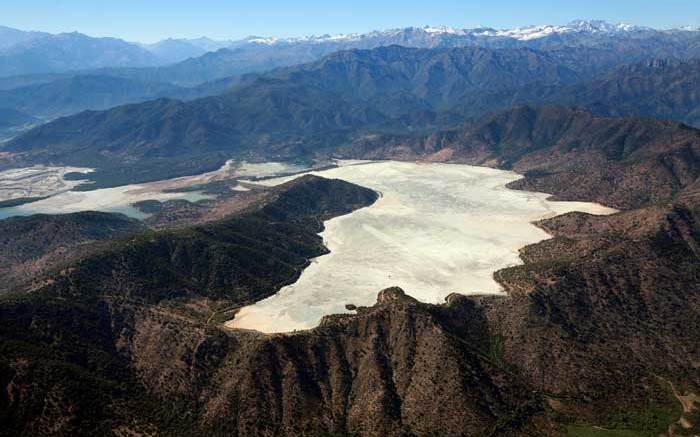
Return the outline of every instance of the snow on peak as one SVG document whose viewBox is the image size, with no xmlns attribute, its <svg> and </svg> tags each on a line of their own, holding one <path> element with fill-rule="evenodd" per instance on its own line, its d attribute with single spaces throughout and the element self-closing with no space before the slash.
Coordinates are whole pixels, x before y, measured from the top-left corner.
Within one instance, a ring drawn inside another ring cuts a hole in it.
<svg viewBox="0 0 700 437">
<path fill-rule="evenodd" d="M 576 20 L 564 25 L 559 26 L 553 25 L 535 25 L 510 29 L 499 30 L 485 29 L 474 33 L 478 36 L 507 37 L 525 41 L 541 38 L 557 34 L 563 34 L 580 32 L 593 33 L 613 33 L 632 32 L 647 29 L 623 23 L 615 24 L 611 24 L 601 20 Z"/>
<path fill-rule="evenodd" d="M 431 26 L 426 26 L 422 29 L 425 33 L 432 34 L 440 34 L 461 35 L 465 35 L 467 32 L 463 29 L 456 29 L 452 27 L 444 26 L 439 26 L 435 27 Z"/>
<path fill-rule="evenodd" d="M 249 43 L 271 45 L 276 43 L 280 41 L 280 39 L 276 37 L 265 37 L 251 36 L 253 37 L 249 37 L 245 38 L 245 41 Z"/>
<path fill-rule="evenodd" d="M 650 30 L 650 28 L 636 26 L 624 23 L 612 24 L 602 20 L 576 20 L 564 25 L 534 25 L 509 29 L 503 29 L 499 30 L 488 27 L 480 27 L 473 29 L 459 29 L 447 26 L 425 26 L 421 28 L 415 27 L 401 28 L 377 31 L 361 34 L 343 34 L 299 37 L 293 38 L 261 37 L 248 37 L 245 42 L 270 45 L 281 44 L 309 43 L 347 42 L 400 35 L 407 32 L 422 33 L 430 37 L 454 36 L 463 37 L 497 37 L 512 38 L 523 41 L 527 41 L 559 34 L 579 33 L 600 34 L 618 34 Z"/>
<path fill-rule="evenodd" d="M 353 40 L 361 37 L 361 35 L 355 34 L 340 34 L 332 35 L 326 34 L 320 36 L 312 35 L 301 37 L 277 38 L 279 37 L 248 37 L 245 41 L 250 43 L 270 45 L 281 44 L 290 44 L 306 42 L 314 43 L 333 42 L 337 42 Z"/>
<path fill-rule="evenodd" d="M 648 29 L 646 28 L 625 23 L 612 24 L 602 20 L 575 20 L 566 25 L 565 27 L 575 31 L 602 32 L 631 32 Z"/>
<path fill-rule="evenodd" d="M 673 29 L 669 29 L 666 31 L 671 31 L 690 32 L 700 32 L 700 26 L 686 26 L 682 27 Z"/>
</svg>

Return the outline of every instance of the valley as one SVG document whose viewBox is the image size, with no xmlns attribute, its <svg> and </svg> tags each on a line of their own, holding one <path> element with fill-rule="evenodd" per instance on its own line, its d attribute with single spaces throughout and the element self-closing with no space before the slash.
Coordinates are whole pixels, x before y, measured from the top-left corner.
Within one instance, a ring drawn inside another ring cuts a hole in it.
<svg viewBox="0 0 700 437">
<path fill-rule="evenodd" d="M 296 282 L 283 288 L 273 296 L 240 310 L 227 326 L 270 332 L 284 332 L 315 327 L 325 315 L 350 312 L 347 307 L 370 306 L 376 301 L 376 291 L 393 286 L 413 291 L 412 296 L 424 303 L 440 304 L 450 294 L 502 294 L 502 287 L 493 279 L 493 273 L 501 268 L 521 264 L 518 249 L 549 237 L 531 222 L 572 211 L 581 211 L 596 214 L 609 214 L 616 211 L 593 203 L 547 201 L 547 194 L 510 190 L 505 185 L 521 178 L 517 173 L 481 167 L 453 164 L 426 164 L 393 161 L 341 163 L 339 167 L 312 173 L 318 176 L 350 182 L 380 192 L 382 197 L 371 206 L 328 221 L 321 235 L 330 253 L 313 260 Z M 290 180 L 294 176 L 261 181 L 263 185 L 273 186 Z"/>
<path fill-rule="evenodd" d="M 302 171 L 307 168 L 301 165 L 284 163 L 254 163 L 227 161 L 220 169 L 198 175 L 140 184 L 135 184 L 85 191 L 70 191 L 82 181 L 66 181 L 61 177 L 66 173 L 91 171 L 86 169 L 68 167 L 60 168 L 35 167 L 27 169 L 8 170 L 0 174 L 0 194 L 4 193 L 7 201 L 27 199 L 33 201 L 14 206 L 0 207 L 0 219 L 15 216 L 25 216 L 35 214 L 61 214 L 84 211 L 97 211 L 122 213 L 134 218 L 143 219 L 150 216 L 133 205 L 145 201 L 156 201 L 183 200 L 194 203 L 201 200 L 214 199 L 215 195 L 205 193 L 199 190 L 189 188 L 219 181 L 227 181 L 231 183 L 230 189 L 237 189 L 236 178 L 266 177 Z"/>
<path fill-rule="evenodd" d="M 265 300 L 241 309 L 226 326 L 269 332 L 285 332 L 315 327 L 324 316 L 349 312 L 347 308 L 371 305 L 375 300 L 376 290 L 396 286 L 416 291 L 414 297 L 425 303 L 439 304 L 450 294 L 502 294 L 502 287 L 493 279 L 493 273 L 501 268 L 519 264 L 518 249 L 549 237 L 531 222 L 572 211 L 582 211 L 595 214 L 609 214 L 617 211 L 594 203 L 547 201 L 548 194 L 512 190 L 504 187 L 522 177 L 514 172 L 459 164 L 417 163 L 393 161 L 347 161 L 335 162 L 330 168 L 310 173 L 330 179 L 340 179 L 378 192 L 382 197 L 372 206 L 327 222 L 321 235 L 330 253 L 313 260 L 297 281 Z M 38 214 L 67 214 L 89 211 L 119 213 L 142 221 L 163 208 L 153 209 L 152 202 L 187 201 L 198 205 L 200 211 L 215 210 L 218 195 L 204 192 L 210 184 L 220 184 L 219 192 L 229 197 L 237 191 L 272 187 L 302 176 L 310 169 L 302 164 L 272 162 L 258 163 L 228 161 L 219 170 L 168 180 L 83 191 L 70 191 L 81 181 L 61 183 L 60 175 L 87 169 L 63 168 L 37 168 L 8 171 L 6 181 L 15 181 L 14 189 L 43 198 L 29 203 L 0 209 L 0 218 Z"/>
<path fill-rule="evenodd" d="M 316 5 L 305 1 L 235 5 L 231 2 L 100 3 L 94 11 L 76 0 L 57 2 L 11 2 L 2 8 L 4 24 L 19 25 L 11 10 L 51 31 L 71 30 L 74 25 L 103 36 L 23 30 L 0 25 L 0 437 L 694 437 L 700 430 L 700 27 L 675 25 L 700 14 L 698 2 L 586 2 L 586 9 L 638 17 L 639 25 L 573 18 L 569 5 L 526 3 L 527 14 L 497 1 L 467 10 L 466 2 L 424 1 L 382 6 L 382 1 Z M 415 26 L 432 17 L 465 27 L 481 19 L 511 28 Z M 407 26 L 360 33 L 335 34 L 383 24 Z M 512 23 L 535 15 L 551 24 Z"/>
</svg>

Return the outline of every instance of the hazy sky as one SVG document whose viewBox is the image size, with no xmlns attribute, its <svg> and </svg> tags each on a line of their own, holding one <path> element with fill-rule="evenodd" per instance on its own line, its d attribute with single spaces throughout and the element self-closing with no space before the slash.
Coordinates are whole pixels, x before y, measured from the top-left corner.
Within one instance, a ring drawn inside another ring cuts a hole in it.
<svg viewBox="0 0 700 437">
<path fill-rule="evenodd" d="M 168 37 L 187 37 L 238 38 L 249 35 L 299 36 L 313 34 L 363 32 L 371 30 L 410 26 L 439 25 L 468 28 L 483 25 L 499 28 L 515 27 L 531 24 L 562 24 L 577 18 L 598 19 L 664 28 L 689 25 L 700 26 L 700 0 L 501 0 L 433 0 L 425 1 L 403 0 L 133 0 L 0 0 L 0 24 L 12 27 L 53 32 L 79 31 L 94 36 L 117 36 L 128 40 L 149 42 Z"/>
</svg>

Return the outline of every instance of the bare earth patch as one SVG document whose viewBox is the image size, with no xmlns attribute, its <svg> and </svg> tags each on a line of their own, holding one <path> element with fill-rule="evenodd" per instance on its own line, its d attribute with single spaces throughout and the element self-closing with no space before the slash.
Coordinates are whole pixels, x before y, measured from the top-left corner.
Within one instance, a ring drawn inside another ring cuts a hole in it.
<svg viewBox="0 0 700 437">
<path fill-rule="evenodd" d="M 67 191 L 82 183 L 82 181 L 66 180 L 64 178 L 67 173 L 86 173 L 92 171 L 90 168 L 67 167 L 35 166 L 32 167 L 13 169 L 0 172 L 0 201 L 24 198 L 35 198 L 51 196 Z"/>
</svg>

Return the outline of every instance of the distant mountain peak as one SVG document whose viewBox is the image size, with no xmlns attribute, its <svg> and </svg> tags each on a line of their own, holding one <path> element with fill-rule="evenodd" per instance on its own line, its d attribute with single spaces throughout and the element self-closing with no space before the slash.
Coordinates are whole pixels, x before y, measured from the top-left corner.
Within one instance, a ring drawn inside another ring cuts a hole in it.
<svg viewBox="0 0 700 437">
<path fill-rule="evenodd" d="M 621 22 L 622 23 L 612 24 L 604 20 L 585 20 L 579 19 L 572 21 L 565 26 L 566 28 L 573 29 L 580 31 L 603 32 L 633 31 L 650 29 L 645 27 L 637 26 Z"/>
<path fill-rule="evenodd" d="M 534 25 L 509 29 L 496 30 L 492 29 L 485 29 L 480 32 L 474 31 L 475 36 L 498 37 L 507 37 L 525 41 L 542 38 L 558 34 L 579 33 L 606 33 L 610 34 L 623 33 L 651 30 L 650 28 L 632 25 L 624 23 L 612 24 L 602 20 L 585 20 L 579 19 L 571 22 L 565 25 Z"/>
<path fill-rule="evenodd" d="M 432 34 L 443 34 L 464 35 L 468 32 L 463 29 L 457 29 L 452 27 L 446 26 L 426 26 L 422 30 L 427 33 Z"/>
<path fill-rule="evenodd" d="M 246 43 L 271 45 L 306 43 L 347 42 L 375 38 L 396 36 L 405 33 L 424 34 L 428 37 L 471 37 L 505 37 L 524 41 L 541 38 L 557 34 L 576 33 L 607 33 L 614 34 L 654 30 L 650 28 L 623 23 L 613 24 L 603 20 L 588 20 L 578 19 L 564 25 L 534 25 L 500 30 L 485 26 L 479 26 L 473 29 L 456 28 L 448 26 L 425 25 L 424 27 L 411 27 L 377 30 L 365 33 L 335 34 L 312 35 L 300 37 L 250 36 L 240 41 Z"/>
</svg>

